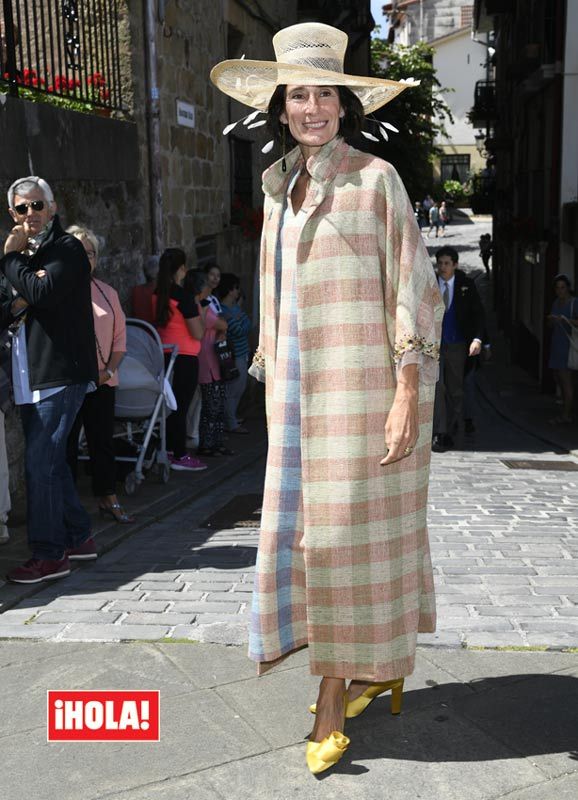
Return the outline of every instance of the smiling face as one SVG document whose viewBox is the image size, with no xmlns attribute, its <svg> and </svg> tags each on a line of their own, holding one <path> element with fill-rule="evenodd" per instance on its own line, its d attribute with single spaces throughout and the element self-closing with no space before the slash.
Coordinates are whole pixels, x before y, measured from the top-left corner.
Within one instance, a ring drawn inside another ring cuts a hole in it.
<svg viewBox="0 0 578 800">
<path fill-rule="evenodd" d="M 339 94 L 336 87 L 326 86 L 306 86 L 288 85 L 286 89 L 285 102 L 285 110 L 280 116 L 281 123 L 288 125 L 292 136 L 302 148 L 318 148 L 330 141 L 336 136 L 339 130 L 340 119 L 344 117 L 345 113 L 341 105 Z"/>
<path fill-rule="evenodd" d="M 15 194 L 13 204 L 14 207 L 9 209 L 10 214 L 16 225 L 23 225 L 26 235 L 30 237 L 37 235 L 43 230 L 53 217 L 56 210 L 56 205 L 47 201 L 40 187 L 36 187 L 23 195 Z M 42 202 L 44 207 L 40 210 L 35 210 L 30 204 L 37 201 Z M 24 213 L 19 213 L 16 208 L 26 203 L 27 207 Z"/>
</svg>

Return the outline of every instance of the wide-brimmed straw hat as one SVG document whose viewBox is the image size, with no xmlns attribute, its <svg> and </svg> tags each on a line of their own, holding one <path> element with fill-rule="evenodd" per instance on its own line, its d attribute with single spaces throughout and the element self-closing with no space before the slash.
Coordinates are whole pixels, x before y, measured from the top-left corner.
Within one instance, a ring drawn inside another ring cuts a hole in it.
<svg viewBox="0 0 578 800">
<path fill-rule="evenodd" d="M 215 66 L 210 73 L 211 80 L 220 90 L 242 103 L 260 111 L 266 111 L 273 93 L 278 85 L 303 85 L 346 86 L 359 97 L 366 114 L 374 111 L 392 100 L 405 89 L 419 82 L 410 79 L 399 81 L 345 74 L 343 64 L 348 38 L 344 32 L 331 26 L 314 22 L 293 25 L 278 32 L 272 39 L 277 61 L 257 61 L 243 58 L 223 61 Z"/>
</svg>

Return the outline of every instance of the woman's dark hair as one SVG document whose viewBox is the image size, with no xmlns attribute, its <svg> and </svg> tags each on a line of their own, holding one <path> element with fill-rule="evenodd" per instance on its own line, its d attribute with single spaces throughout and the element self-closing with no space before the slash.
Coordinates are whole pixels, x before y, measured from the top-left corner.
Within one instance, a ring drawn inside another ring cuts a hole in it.
<svg viewBox="0 0 578 800">
<path fill-rule="evenodd" d="M 218 264 L 213 262 L 214 263 L 209 263 L 204 266 L 203 271 L 207 274 L 213 269 L 218 269 L 220 273 L 222 272 L 221 268 Z"/>
<path fill-rule="evenodd" d="M 207 284 L 207 271 L 199 269 L 195 269 L 193 270 L 189 270 L 186 274 L 183 283 L 183 287 L 186 291 L 191 292 L 195 296 L 201 293 Z"/>
<path fill-rule="evenodd" d="M 569 291 L 571 288 L 571 283 L 569 278 L 566 274 L 562 273 L 557 275 L 556 275 L 554 279 L 554 285 L 559 282 L 564 282 Z"/>
<path fill-rule="evenodd" d="M 436 251 L 435 255 L 436 261 L 445 256 L 449 256 L 454 263 L 458 263 L 459 257 L 457 250 L 455 248 L 448 246 L 444 246 Z"/>
<path fill-rule="evenodd" d="M 362 104 L 357 95 L 346 86 L 333 86 L 338 92 L 341 105 L 345 113 L 344 117 L 340 120 L 339 135 L 345 138 L 352 138 L 360 134 L 364 119 L 364 113 Z M 285 110 L 286 85 L 278 85 L 269 102 L 267 113 L 267 122 L 274 139 L 281 145 L 283 138 L 282 130 L 285 129 L 285 139 L 287 150 L 292 148 L 298 144 L 290 134 L 288 125 L 284 125 L 280 120 L 280 116 Z"/>
<path fill-rule="evenodd" d="M 171 288 L 174 281 L 174 277 L 180 267 L 186 264 L 186 256 L 183 250 L 176 248 L 167 248 L 160 257 L 158 271 L 156 293 L 157 300 L 156 317 L 156 325 L 159 327 L 165 327 L 169 320 L 172 314 L 169 303 Z"/>
<path fill-rule="evenodd" d="M 221 300 L 229 294 L 234 289 L 240 288 L 240 281 L 237 275 L 230 273 L 222 273 L 220 283 L 216 289 L 216 293 L 219 300 Z"/>
</svg>

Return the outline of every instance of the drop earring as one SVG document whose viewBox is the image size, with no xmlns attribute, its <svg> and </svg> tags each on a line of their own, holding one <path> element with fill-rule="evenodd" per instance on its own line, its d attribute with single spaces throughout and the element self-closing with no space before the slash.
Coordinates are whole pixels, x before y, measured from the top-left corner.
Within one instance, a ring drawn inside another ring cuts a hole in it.
<svg viewBox="0 0 578 800">
<path fill-rule="evenodd" d="M 285 155 L 286 147 L 286 130 L 285 125 L 282 124 L 282 160 L 281 165 L 282 171 L 284 174 L 287 170 Z"/>
</svg>

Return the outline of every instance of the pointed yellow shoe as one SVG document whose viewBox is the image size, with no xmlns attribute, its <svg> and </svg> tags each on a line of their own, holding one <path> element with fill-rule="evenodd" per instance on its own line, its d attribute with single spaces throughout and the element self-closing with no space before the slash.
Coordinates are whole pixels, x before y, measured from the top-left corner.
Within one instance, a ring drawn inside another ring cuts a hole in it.
<svg viewBox="0 0 578 800">
<path fill-rule="evenodd" d="M 324 738 L 321 742 L 308 742 L 306 752 L 306 759 L 309 770 L 314 774 L 318 774 L 334 766 L 341 758 L 347 749 L 350 743 L 350 739 L 339 731 L 333 731 L 329 736 Z"/>
<path fill-rule="evenodd" d="M 397 715 L 401 713 L 402 698 L 404 679 L 403 678 L 381 683 L 376 683 L 366 689 L 363 694 L 348 703 L 346 709 L 346 718 L 349 719 L 359 716 L 370 704 L 376 697 L 391 689 L 392 693 L 391 706 L 391 711 L 392 715 Z M 309 708 L 311 713 L 316 714 L 316 704 L 312 704 Z"/>
</svg>

